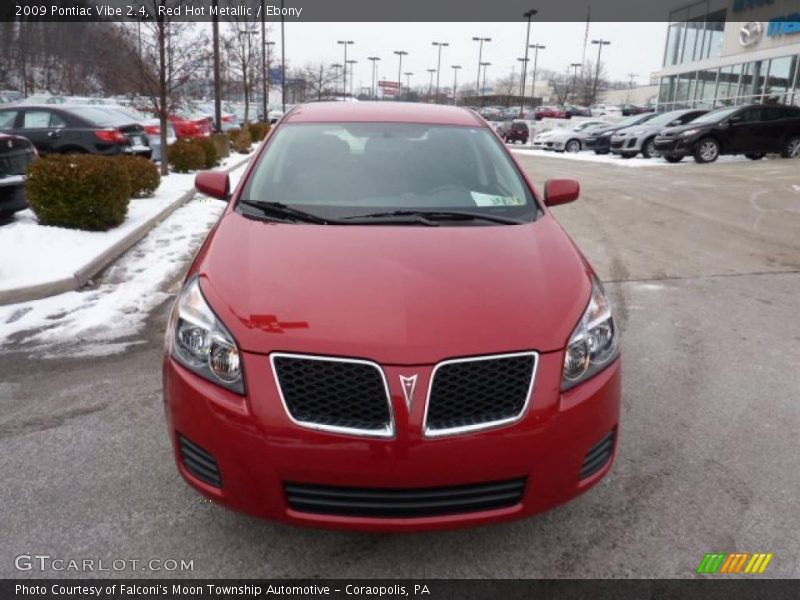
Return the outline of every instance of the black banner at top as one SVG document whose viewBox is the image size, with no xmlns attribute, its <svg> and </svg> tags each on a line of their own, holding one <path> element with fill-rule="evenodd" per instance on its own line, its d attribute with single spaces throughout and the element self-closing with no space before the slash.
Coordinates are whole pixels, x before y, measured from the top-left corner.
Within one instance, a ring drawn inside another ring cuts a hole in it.
<svg viewBox="0 0 800 600">
<path fill-rule="evenodd" d="M 707 13 L 715 9 L 726 8 L 730 14 L 727 20 L 748 20 L 747 12 L 767 7 L 783 14 L 792 14 L 800 9 L 800 0 L 504 0 L 497 2 L 482 0 L 1 0 L 0 5 L 0 20 L 85 21 L 150 21 L 158 19 L 181 21 L 210 21 L 215 16 L 223 21 L 267 21 L 342 22 L 512 22 L 526 19 L 529 10 L 537 11 L 531 17 L 534 22 L 649 22 L 668 21 L 673 11 L 691 5 L 692 9 Z"/>
</svg>

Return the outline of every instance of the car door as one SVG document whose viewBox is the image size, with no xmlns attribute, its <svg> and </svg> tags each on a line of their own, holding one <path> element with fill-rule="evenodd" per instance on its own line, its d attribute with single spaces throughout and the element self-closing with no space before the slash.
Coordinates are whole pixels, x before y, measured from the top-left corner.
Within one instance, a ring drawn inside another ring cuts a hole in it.
<svg viewBox="0 0 800 600">
<path fill-rule="evenodd" d="M 761 107 L 749 107 L 729 117 L 729 124 L 725 131 L 724 149 L 725 153 L 747 153 L 764 151 L 764 138 L 760 136 L 762 113 Z"/>
<path fill-rule="evenodd" d="M 0 132 L 10 134 L 17 134 L 16 125 L 17 118 L 19 111 L 15 109 L 6 109 L 4 110 L 0 110 Z"/>
<path fill-rule="evenodd" d="M 61 119 L 50 110 L 38 108 L 32 109 L 24 109 L 22 117 L 22 121 L 18 129 L 18 134 L 26 137 L 34 144 L 40 153 L 45 153 L 52 152 L 59 144 L 59 139 L 61 136 L 61 130 L 65 124 Z"/>
<path fill-rule="evenodd" d="M 763 151 L 772 152 L 779 152 L 783 149 L 788 123 L 787 121 L 788 111 L 785 107 L 779 106 L 769 106 L 762 108 L 762 121 L 758 133 L 761 143 Z"/>
</svg>

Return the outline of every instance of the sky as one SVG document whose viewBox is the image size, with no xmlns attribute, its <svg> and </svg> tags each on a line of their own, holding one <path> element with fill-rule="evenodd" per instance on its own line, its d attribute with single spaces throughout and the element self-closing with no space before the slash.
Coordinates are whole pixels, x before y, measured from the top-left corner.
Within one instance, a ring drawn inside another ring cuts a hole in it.
<svg viewBox="0 0 800 600">
<path fill-rule="evenodd" d="M 398 58 L 392 51 L 405 50 L 409 54 L 403 57 L 403 72 L 412 71 L 411 86 L 428 85 L 430 76 L 426 69 L 437 67 L 437 48 L 432 45 L 433 41 L 449 42 L 449 46 L 442 49 L 441 86 L 452 86 L 454 72 L 450 65 L 462 65 L 458 78 L 459 84 L 476 81 L 479 45 L 472 37 L 491 37 L 492 41 L 484 44 L 482 60 L 491 63 L 486 74 L 489 81 L 519 71 L 518 57 L 524 56 L 526 23 L 339 23 L 287 22 L 285 26 L 287 59 L 292 68 L 322 61 L 329 63 L 343 62 L 343 46 L 337 44 L 337 40 L 351 40 L 356 42 L 348 47 L 348 59 L 359 60 L 354 67 L 354 87 L 369 87 L 371 83 L 371 64 L 367 56 L 380 56 L 378 79 L 397 80 Z M 601 22 L 590 24 L 589 39 L 603 38 L 612 42 L 602 50 L 602 60 L 612 80 L 629 81 L 629 74 L 636 74 L 634 80 L 641 85 L 649 83 L 650 72 L 660 69 L 667 27 L 667 23 L 620 23 Z M 547 46 L 539 52 L 538 67 L 566 71 L 568 64 L 582 61 L 586 22 L 534 23 L 532 25 L 530 42 Z M 278 41 L 274 56 L 278 57 L 280 50 L 280 24 L 273 24 L 270 38 Z M 595 61 L 598 46 L 589 44 L 587 48 L 587 60 Z M 533 65 L 531 52 L 529 72 Z"/>
</svg>

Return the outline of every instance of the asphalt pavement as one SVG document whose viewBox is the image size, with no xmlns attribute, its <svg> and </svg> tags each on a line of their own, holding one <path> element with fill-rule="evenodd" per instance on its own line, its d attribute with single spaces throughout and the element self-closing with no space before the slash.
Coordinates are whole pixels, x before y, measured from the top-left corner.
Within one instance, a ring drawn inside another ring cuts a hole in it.
<svg viewBox="0 0 800 600">
<path fill-rule="evenodd" d="M 774 557 L 763 577 L 800 577 L 800 491 L 798 439 L 800 428 L 800 170 L 797 161 L 784 160 L 631 168 L 547 157 L 519 158 L 539 186 L 549 177 L 578 177 L 584 194 L 577 203 L 553 211 L 593 263 L 612 296 L 621 323 L 624 359 L 623 409 L 619 459 L 607 479 L 577 500 L 537 517 L 511 523 L 448 532 L 403 535 L 346 533 L 279 525 L 240 515 L 204 501 L 181 480 L 172 461 L 161 400 L 160 361 L 168 301 L 152 313 L 146 330 L 124 354 L 103 358 L 42 358 L 23 348 L 0 355 L 0 540 L 0 577 L 83 576 L 304 577 L 691 577 L 706 552 L 774 552 Z M 14 557 L 38 554 L 64 559 L 193 560 L 192 572 L 126 570 L 118 572 L 18 571 Z"/>
</svg>

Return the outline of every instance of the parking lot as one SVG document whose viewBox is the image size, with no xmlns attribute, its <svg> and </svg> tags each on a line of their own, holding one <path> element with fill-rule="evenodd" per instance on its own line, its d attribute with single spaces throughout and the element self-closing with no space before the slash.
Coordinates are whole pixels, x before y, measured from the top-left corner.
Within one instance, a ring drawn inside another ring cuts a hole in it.
<svg viewBox="0 0 800 600">
<path fill-rule="evenodd" d="M 797 433 L 800 428 L 800 322 L 796 316 L 800 289 L 800 179 L 796 161 L 773 158 L 756 162 L 739 160 L 709 165 L 685 164 L 633 169 L 610 164 L 517 154 L 539 187 L 550 177 L 577 177 L 582 183 L 582 200 L 553 211 L 590 259 L 613 297 L 623 333 L 624 387 L 619 459 L 608 478 L 578 500 L 538 517 L 503 525 L 441 533 L 399 535 L 344 533 L 281 526 L 240 515 L 203 501 L 178 475 L 170 452 L 161 399 L 160 362 L 169 301 L 152 313 L 146 329 L 124 354 L 103 358 L 45 358 L 22 347 L 2 355 L 0 363 L 0 462 L 3 471 L 0 576 L 74 576 L 78 573 L 21 573 L 14 568 L 14 556 L 39 553 L 62 558 L 193 560 L 192 573 L 122 572 L 127 575 L 218 577 L 691 577 L 706 551 L 775 553 L 766 577 L 799 577 Z M 163 287 L 175 293 L 175 280 Z"/>
</svg>

